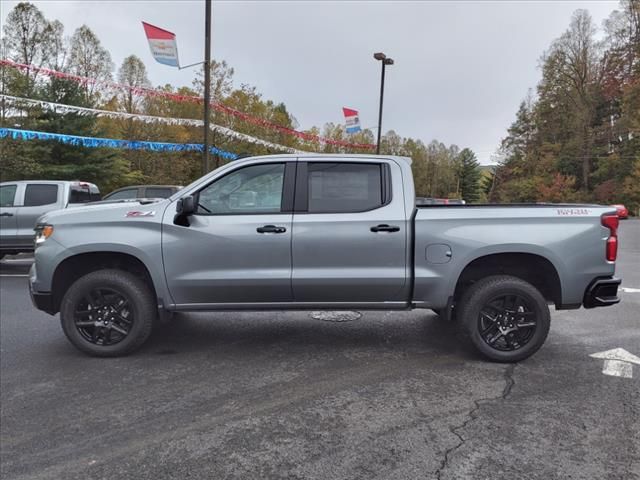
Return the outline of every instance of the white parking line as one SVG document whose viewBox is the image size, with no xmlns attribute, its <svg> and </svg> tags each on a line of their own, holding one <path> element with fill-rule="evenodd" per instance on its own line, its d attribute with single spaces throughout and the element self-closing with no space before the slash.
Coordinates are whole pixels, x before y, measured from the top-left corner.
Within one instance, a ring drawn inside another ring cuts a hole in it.
<svg viewBox="0 0 640 480">
<path fill-rule="evenodd" d="M 621 287 L 621 291 L 627 293 L 640 293 L 640 288 L 633 288 L 625 287 Z"/>
<path fill-rule="evenodd" d="M 30 275 L 26 274 L 0 274 L 0 277 L 27 277 Z"/>
</svg>

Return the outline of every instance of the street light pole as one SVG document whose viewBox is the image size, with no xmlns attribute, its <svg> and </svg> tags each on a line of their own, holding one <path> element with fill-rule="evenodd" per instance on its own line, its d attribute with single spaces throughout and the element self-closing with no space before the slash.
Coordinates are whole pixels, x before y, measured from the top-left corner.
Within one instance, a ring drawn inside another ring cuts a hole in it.
<svg viewBox="0 0 640 480">
<path fill-rule="evenodd" d="M 382 127 L 383 100 L 384 96 L 384 91 L 385 69 L 386 65 L 384 60 L 380 63 L 382 63 L 381 76 L 380 93 L 379 106 L 378 129 L 376 150 L 376 154 L 380 154 L 381 133 Z"/>
<path fill-rule="evenodd" d="M 374 58 L 382 62 L 381 77 L 380 95 L 379 106 L 378 130 L 376 150 L 376 154 L 380 154 L 381 133 L 382 129 L 382 119 L 383 105 L 384 91 L 385 71 L 386 65 L 394 65 L 394 60 L 386 57 L 384 53 L 379 52 L 374 54 Z"/>
<path fill-rule="evenodd" d="M 210 82 L 211 71 L 210 67 L 211 45 L 211 20 L 212 0 L 205 0 L 205 49 L 204 72 L 204 147 L 203 170 L 203 174 L 209 173 L 210 164 L 209 141 L 210 109 Z"/>
</svg>

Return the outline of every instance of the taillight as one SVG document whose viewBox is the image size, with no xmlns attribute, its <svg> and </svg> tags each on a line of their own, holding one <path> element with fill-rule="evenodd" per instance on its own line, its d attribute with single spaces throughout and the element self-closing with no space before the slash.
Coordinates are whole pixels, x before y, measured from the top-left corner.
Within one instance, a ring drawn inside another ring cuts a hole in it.
<svg viewBox="0 0 640 480">
<path fill-rule="evenodd" d="M 610 235 L 606 243 L 606 257 L 607 261 L 615 261 L 617 257 L 617 250 L 618 244 L 617 231 L 619 223 L 619 219 L 617 213 L 615 214 L 606 214 L 601 217 L 601 222 L 603 226 L 607 227 L 610 231 Z"/>
</svg>

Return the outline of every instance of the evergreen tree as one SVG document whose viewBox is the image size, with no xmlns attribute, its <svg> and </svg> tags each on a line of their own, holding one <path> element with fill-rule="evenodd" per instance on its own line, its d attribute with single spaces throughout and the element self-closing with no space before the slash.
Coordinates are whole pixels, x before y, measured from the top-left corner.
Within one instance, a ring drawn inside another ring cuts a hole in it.
<svg viewBox="0 0 640 480">
<path fill-rule="evenodd" d="M 460 152 L 457 159 L 459 167 L 459 189 L 460 195 L 466 202 L 471 203 L 476 202 L 480 195 L 480 186 L 481 174 L 479 162 L 478 162 L 474 153 L 470 149 L 466 148 Z"/>
</svg>

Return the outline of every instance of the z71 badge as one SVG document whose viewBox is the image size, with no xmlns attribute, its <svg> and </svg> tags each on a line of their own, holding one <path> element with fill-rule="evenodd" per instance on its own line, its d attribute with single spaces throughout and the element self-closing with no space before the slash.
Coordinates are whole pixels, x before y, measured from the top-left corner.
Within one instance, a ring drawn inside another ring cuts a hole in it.
<svg viewBox="0 0 640 480">
<path fill-rule="evenodd" d="M 126 212 L 125 217 L 151 217 L 155 216 L 156 211 L 130 211 Z"/>
</svg>

